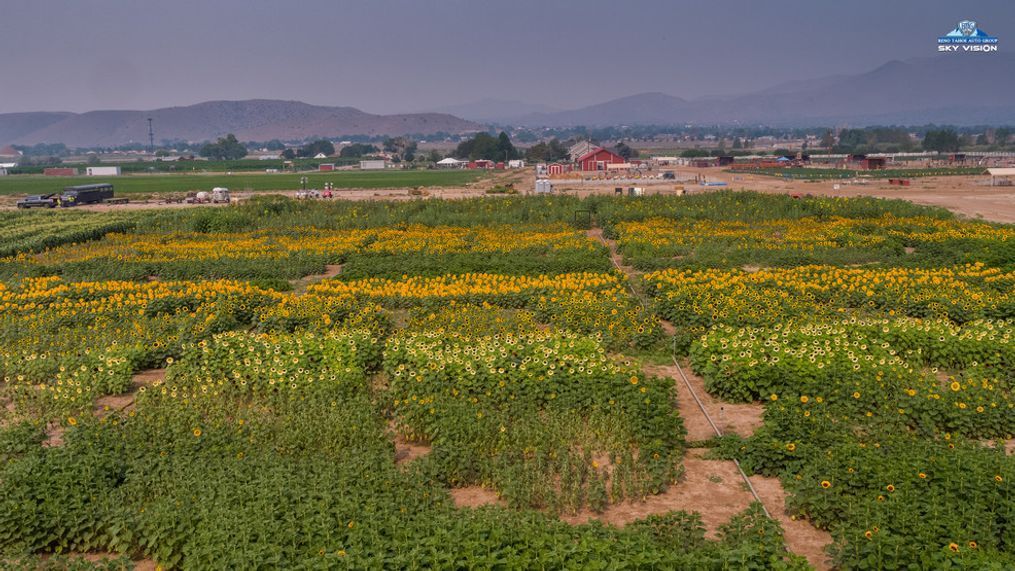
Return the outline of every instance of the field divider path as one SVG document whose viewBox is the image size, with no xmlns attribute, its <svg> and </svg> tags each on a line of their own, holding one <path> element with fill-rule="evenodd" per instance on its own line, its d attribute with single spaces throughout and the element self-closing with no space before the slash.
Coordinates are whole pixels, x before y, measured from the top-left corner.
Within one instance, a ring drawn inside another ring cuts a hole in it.
<svg viewBox="0 0 1015 571">
<path fill-rule="evenodd" d="M 623 260 L 617 249 L 616 240 L 608 240 L 604 237 L 601 227 L 588 230 L 587 235 L 598 239 L 609 250 L 611 260 L 616 267 L 628 277 L 628 287 L 633 295 L 638 299 L 644 309 L 648 312 L 648 307 L 642 294 L 633 287 L 632 279 L 637 274 L 633 266 L 622 265 Z M 722 431 L 713 420 L 685 374 L 675 356 L 671 354 L 671 358 L 681 378 L 684 382 L 690 394 L 710 426 L 718 437 L 724 436 Z M 767 507 L 737 460 L 733 459 L 740 476 L 754 497 L 761 505 L 766 517 L 773 519 Z M 673 329 L 672 323 L 669 329 Z"/>
<path fill-rule="evenodd" d="M 325 272 L 321 274 L 313 274 L 289 281 L 293 288 L 293 293 L 300 295 L 305 294 L 309 286 L 324 280 L 333 278 L 341 272 L 342 268 L 342 264 L 327 264 L 325 267 Z"/>
<path fill-rule="evenodd" d="M 829 568 L 823 548 L 832 542 L 830 534 L 826 531 L 817 529 L 804 520 L 792 519 L 784 514 L 784 508 L 774 517 L 754 484 L 762 484 L 766 491 L 765 495 L 771 502 L 785 504 L 785 493 L 778 479 L 755 476 L 755 481 L 747 476 L 739 461 L 735 457 L 732 461 L 739 476 L 756 501 L 760 504 L 767 518 L 779 522 L 783 527 L 787 551 L 804 556 L 813 567 L 820 570 Z M 587 230 L 587 237 L 598 239 L 609 251 L 611 260 L 616 268 L 628 277 L 628 288 L 647 312 L 648 308 L 644 295 L 633 286 L 633 278 L 640 274 L 633 266 L 625 265 L 615 240 L 606 239 L 603 235 L 601 227 Z M 718 423 L 714 421 L 708 411 L 708 407 L 698 395 L 693 385 L 672 351 L 670 356 L 678 375 L 695 403 L 702 416 L 717 437 L 722 437 L 724 432 Z M 673 324 L 660 318 L 660 322 L 667 334 L 672 336 L 676 330 Z M 667 372 L 668 376 L 678 381 L 671 373 Z M 760 417 L 754 420 L 760 421 Z"/>
</svg>

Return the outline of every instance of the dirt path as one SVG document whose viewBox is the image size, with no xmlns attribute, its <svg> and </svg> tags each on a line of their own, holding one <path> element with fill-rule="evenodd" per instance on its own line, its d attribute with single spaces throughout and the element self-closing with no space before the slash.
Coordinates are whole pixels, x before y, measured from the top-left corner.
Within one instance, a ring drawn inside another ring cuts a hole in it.
<svg viewBox="0 0 1015 571">
<path fill-rule="evenodd" d="M 130 387 L 127 392 L 117 395 L 106 395 L 98 398 L 95 403 L 94 414 L 100 418 L 112 413 L 132 409 L 134 405 L 136 396 L 139 389 L 144 386 L 148 386 L 164 379 L 166 374 L 166 369 L 149 369 L 133 375 Z"/>
<path fill-rule="evenodd" d="M 804 519 L 793 519 L 786 514 L 785 503 L 787 495 L 780 482 L 777 478 L 769 478 L 755 475 L 750 477 L 752 484 L 766 506 L 776 506 L 775 510 L 769 509 L 772 517 L 780 522 L 784 530 L 784 535 L 787 547 L 793 553 L 805 557 L 812 566 L 819 570 L 831 569 L 824 549 L 833 542 L 830 533 L 816 528 Z"/>
<path fill-rule="evenodd" d="M 308 275 L 298 279 L 292 280 L 289 282 L 293 287 L 293 292 L 297 294 L 301 294 L 305 293 L 308 287 L 313 284 L 336 276 L 342 271 L 342 265 L 338 264 L 329 264 L 325 266 L 325 272 L 321 274 Z"/>
<path fill-rule="evenodd" d="M 579 522 L 594 518 L 619 525 L 653 514 L 674 510 L 696 511 L 700 513 L 708 535 L 713 538 L 719 526 L 748 507 L 755 498 L 741 472 L 734 462 L 725 460 L 706 460 L 701 457 L 708 450 L 690 449 L 684 459 L 685 478 L 662 494 L 648 498 L 644 503 L 624 503 L 610 507 L 602 514 L 580 514 L 566 521 Z M 756 403 L 744 404 L 728 403 L 715 398 L 706 391 L 703 380 L 684 366 L 681 370 L 675 365 L 647 365 L 642 368 L 647 374 L 672 378 L 677 390 L 679 413 L 688 432 L 687 438 L 690 442 L 708 440 L 716 435 L 713 422 L 722 434 L 733 433 L 747 437 L 763 424 L 764 406 Z M 788 551 L 805 557 L 816 569 L 828 569 L 824 548 L 833 542 L 828 532 L 816 529 L 804 520 L 794 520 L 786 515 L 785 502 L 786 494 L 779 479 L 756 477 L 748 478 L 757 496 L 772 517 L 782 524 Z M 612 262 L 631 279 L 633 293 L 644 301 L 644 294 L 634 289 L 636 269 L 624 264 L 615 240 L 607 240 L 599 227 L 587 231 L 587 236 L 601 241 L 609 249 Z M 660 319 L 668 335 L 674 335 L 674 325 Z"/>
<path fill-rule="evenodd" d="M 724 434 L 733 433 L 743 437 L 749 437 L 763 424 L 762 417 L 764 410 L 763 405 L 754 403 L 729 403 L 715 398 L 706 392 L 703 380 L 684 367 L 683 370 L 695 393 L 701 401 L 712 420 Z M 711 439 L 715 436 L 715 432 L 705 416 L 701 411 L 675 366 L 671 365 L 645 365 L 642 370 L 651 375 L 672 378 L 678 392 L 678 406 L 688 433 L 687 440 L 691 442 Z"/>
</svg>

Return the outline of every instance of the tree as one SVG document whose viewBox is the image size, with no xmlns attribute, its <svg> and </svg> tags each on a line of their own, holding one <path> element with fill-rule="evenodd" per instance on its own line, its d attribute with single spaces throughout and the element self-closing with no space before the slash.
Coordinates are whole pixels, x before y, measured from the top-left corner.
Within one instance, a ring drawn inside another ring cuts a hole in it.
<svg viewBox="0 0 1015 571">
<path fill-rule="evenodd" d="M 355 143 L 342 148 L 339 154 L 340 157 L 347 158 L 355 158 L 379 152 L 379 149 L 373 145 L 361 143 Z"/>
<path fill-rule="evenodd" d="M 994 137 L 995 143 L 1001 146 L 1006 146 L 1011 135 L 1011 129 L 1008 127 L 1002 127 L 995 130 Z"/>
<path fill-rule="evenodd" d="M 294 160 L 296 157 L 296 153 L 291 148 L 287 148 L 281 152 L 281 157 L 286 160 Z"/>
<path fill-rule="evenodd" d="M 502 132 L 497 138 L 487 133 L 479 133 L 472 138 L 459 143 L 454 153 L 457 158 L 475 160 L 482 159 L 496 161 L 504 161 L 516 159 L 519 155 L 506 133 Z"/>
<path fill-rule="evenodd" d="M 820 141 L 820 146 L 826 149 L 830 149 L 835 146 L 835 138 L 832 130 L 829 129 L 824 132 Z"/>
<path fill-rule="evenodd" d="M 540 142 L 528 148 L 525 153 L 526 160 L 530 162 L 556 162 L 562 160 L 568 156 L 568 149 L 558 139 L 554 138 L 547 142 Z"/>
<path fill-rule="evenodd" d="M 638 151 L 632 148 L 626 144 L 620 141 L 614 148 L 614 152 L 618 155 L 622 157 L 626 160 L 630 159 L 638 156 Z"/>
<path fill-rule="evenodd" d="M 391 138 L 389 137 L 382 142 L 384 151 L 393 155 L 392 159 L 396 162 L 403 160 L 406 161 L 413 161 L 417 148 L 417 143 L 413 140 L 407 137 L 399 137 Z"/>
<path fill-rule="evenodd" d="M 299 148 L 297 152 L 297 156 L 306 158 L 313 157 L 322 152 L 326 156 L 332 156 L 335 152 L 334 145 L 328 140 L 324 139 L 320 139 L 307 144 Z"/>
<path fill-rule="evenodd" d="M 923 142 L 923 148 L 928 151 L 945 152 L 955 152 L 959 150 L 960 146 L 959 138 L 955 130 L 945 129 L 939 130 L 930 130 L 925 134 Z"/>
<path fill-rule="evenodd" d="M 741 137 L 735 137 L 732 144 L 732 149 L 737 150 L 743 149 L 743 144 L 740 138 Z"/>
<path fill-rule="evenodd" d="M 281 140 L 276 139 L 272 139 L 272 140 L 266 143 L 265 148 L 270 151 L 280 151 L 286 148 L 285 144 L 280 141 Z"/>
<path fill-rule="evenodd" d="M 229 133 L 225 138 L 220 138 L 214 143 L 207 143 L 201 147 L 199 154 L 203 157 L 215 160 L 236 160 L 241 159 L 247 155 L 247 150 L 245 146 L 237 140 L 234 134 Z"/>
</svg>

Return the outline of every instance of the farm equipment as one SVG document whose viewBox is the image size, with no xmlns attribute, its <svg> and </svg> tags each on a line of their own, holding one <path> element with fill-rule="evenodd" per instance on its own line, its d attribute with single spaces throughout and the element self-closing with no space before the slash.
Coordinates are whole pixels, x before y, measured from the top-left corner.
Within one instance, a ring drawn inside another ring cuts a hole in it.
<svg viewBox="0 0 1015 571">
<path fill-rule="evenodd" d="M 101 203 L 114 197 L 113 185 L 109 184 L 94 184 L 90 185 L 85 185 L 69 187 L 64 189 L 57 202 L 62 207 L 71 207 L 80 205 Z"/>
<path fill-rule="evenodd" d="M 214 187 L 211 192 L 205 191 L 189 192 L 184 200 L 187 204 L 199 204 L 226 203 L 230 203 L 230 194 L 228 188 L 218 187 Z"/>
<path fill-rule="evenodd" d="M 211 203 L 230 203 L 230 194 L 228 188 L 220 187 L 214 187 L 211 193 Z"/>
</svg>

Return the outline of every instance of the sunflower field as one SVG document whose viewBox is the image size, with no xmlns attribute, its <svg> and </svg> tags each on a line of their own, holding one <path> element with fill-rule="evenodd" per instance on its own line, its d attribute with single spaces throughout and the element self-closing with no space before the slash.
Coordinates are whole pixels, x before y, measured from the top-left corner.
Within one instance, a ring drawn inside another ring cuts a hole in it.
<svg viewBox="0 0 1015 571">
<path fill-rule="evenodd" d="M 900 201 L 782 197 L 726 191 L 685 197 L 542 197 L 310 203 L 267 197 L 228 207 L 110 213 L 56 212 L 5 213 L 0 272 L 0 567 L 16 569 L 218 569 L 222 568 L 387 569 L 671 569 L 940 568 L 1005 569 L 1015 567 L 1015 445 L 1015 230 Z M 748 474 L 778 478 L 786 503 L 747 503 L 716 524 L 702 506 L 639 511 L 692 485 L 689 471 L 703 447 L 710 463 L 736 459 Z M 712 400 L 765 408 L 754 433 L 689 442 L 686 398 L 659 366 L 677 359 L 698 375 Z M 831 533 L 819 561 L 797 555 L 779 516 Z M 634 267 L 613 265 L 612 253 Z"/>
</svg>

